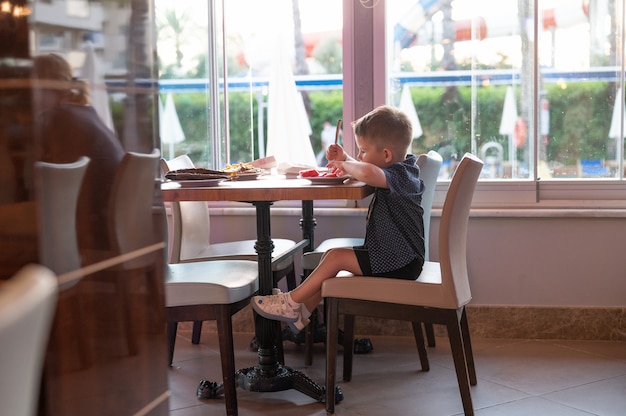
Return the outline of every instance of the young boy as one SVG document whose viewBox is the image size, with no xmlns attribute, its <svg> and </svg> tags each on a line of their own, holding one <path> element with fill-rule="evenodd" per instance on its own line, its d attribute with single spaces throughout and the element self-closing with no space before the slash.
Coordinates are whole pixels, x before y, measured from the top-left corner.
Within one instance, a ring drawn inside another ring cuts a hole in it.
<svg viewBox="0 0 626 416">
<path fill-rule="evenodd" d="M 358 149 L 357 160 L 347 155 L 341 146 L 333 144 L 327 149 L 328 167 L 339 176 L 349 175 L 374 187 L 375 193 L 368 209 L 365 241 L 363 246 L 330 249 L 324 254 L 318 266 L 299 287 L 287 293 L 253 297 L 251 303 L 254 310 L 263 317 L 284 321 L 298 332 L 308 324 L 311 313 L 321 301 L 321 286 L 325 280 L 336 276 L 338 272 L 344 270 L 356 275 L 387 277 L 415 280 L 419 275 L 424 263 L 424 229 L 421 202 L 424 187 L 414 155 L 408 154 L 412 140 L 411 122 L 406 115 L 397 109 L 389 106 L 381 106 L 352 123 Z"/>
</svg>

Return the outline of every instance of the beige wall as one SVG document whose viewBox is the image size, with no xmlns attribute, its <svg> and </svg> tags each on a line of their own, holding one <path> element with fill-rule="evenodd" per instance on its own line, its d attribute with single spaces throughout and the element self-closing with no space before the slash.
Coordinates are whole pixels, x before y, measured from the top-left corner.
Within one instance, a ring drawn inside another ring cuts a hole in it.
<svg viewBox="0 0 626 416">
<path fill-rule="evenodd" d="M 626 307 L 626 217 L 573 216 L 572 210 L 559 216 L 557 210 L 546 216 L 504 216 L 500 214 L 491 217 L 488 212 L 477 210 L 471 214 L 468 236 L 468 260 L 474 305 Z M 319 243 L 324 239 L 336 236 L 360 237 L 363 233 L 365 209 L 354 210 L 352 215 L 341 215 L 339 210 L 320 209 L 315 212 L 317 223 L 314 240 Z M 255 238 L 254 209 L 232 210 L 212 209 L 212 236 L 215 240 L 224 239 Z M 300 238 L 299 209 L 272 208 L 272 237 Z M 437 260 L 438 211 L 434 210 L 431 228 L 431 259 Z"/>
</svg>

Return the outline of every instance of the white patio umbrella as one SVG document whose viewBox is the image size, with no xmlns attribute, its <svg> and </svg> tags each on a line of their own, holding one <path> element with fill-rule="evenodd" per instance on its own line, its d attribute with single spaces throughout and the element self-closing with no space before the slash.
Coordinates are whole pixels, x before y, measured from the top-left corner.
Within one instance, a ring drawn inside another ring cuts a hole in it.
<svg viewBox="0 0 626 416">
<path fill-rule="evenodd" d="M 506 92 L 499 132 L 502 135 L 507 135 L 509 139 L 509 161 L 511 162 L 512 172 L 514 172 L 515 156 L 515 147 L 513 137 L 515 131 L 515 127 L 518 116 L 515 94 L 512 86 L 508 86 Z"/>
<path fill-rule="evenodd" d="M 622 94 L 622 89 L 623 88 L 619 87 L 616 93 L 613 109 L 611 122 L 609 132 L 609 138 L 616 140 L 616 160 L 618 161 L 622 159 L 622 146 L 620 146 L 620 139 L 626 136 L 622 132 L 623 137 L 620 137 L 621 125 L 621 121 L 622 119 L 626 120 L 626 109 L 624 105 L 624 98 Z"/>
<path fill-rule="evenodd" d="M 268 93 L 268 134 L 266 155 L 275 157 L 278 163 L 284 162 L 292 164 L 312 166 L 316 166 L 316 158 L 310 140 L 311 129 L 301 95 L 297 90 L 291 67 L 287 44 L 284 42 L 290 38 L 277 36 L 275 42 L 274 53 L 270 75 Z"/>
<path fill-rule="evenodd" d="M 506 92 L 499 132 L 502 135 L 514 135 L 515 125 L 518 115 L 517 107 L 515 98 L 515 94 L 512 87 L 508 86 Z"/>
<path fill-rule="evenodd" d="M 625 135 L 620 136 L 620 130 L 622 129 L 622 125 L 623 121 L 626 121 L 626 111 L 623 104 L 624 97 L 622 95 L 622 87 L 619 87 L 615 96 L 615 102 L 613 105 L 613 115 L 611 118 L 611 126 L 609 129 L 609 138 L 614 139 L 618 139 L 626 137 Z M 620 112 L 622 113 L 622 117 L 620 119 Z"/>
<path fill-rule="evenodd" d="M 419 118 L 413 102 L 411 96 L 409 88 L 407 84 L 405 84 L 402 89 L 400 101 L 398 108 L 408 116 L 412 124 L 413 132 L 413 138 L 415 139 L 421 137 L 423 134 L 423 132 Z"/>
<path fill-rule="evenodd" d="M 92 105 L 100 117 L 107 127 L 114 131 L 114 127 L 109 104 L 109 99 L 104 78 L 100 64 L 96 56 L 94 46 L 92 42 L 87 42 L 85 48 L 85 59 L 82 67 L 80 71 L 80 78 L 88 82 L 90 89 Z"/>
<path fill-rule="evenodd" d="M 185 135 L 180 122 L 174 102 L 172 93 L 168 93 L 166 97 L 166 101 L 163 106 L 159 96 L 159 103 L 160 117 L 159 124 L 161 141 L 162 145 L 167 144 L 169 145 L 169 157 L 170 159 L 174 157 L 174 145 L 185 140 Z"/>
</svg>

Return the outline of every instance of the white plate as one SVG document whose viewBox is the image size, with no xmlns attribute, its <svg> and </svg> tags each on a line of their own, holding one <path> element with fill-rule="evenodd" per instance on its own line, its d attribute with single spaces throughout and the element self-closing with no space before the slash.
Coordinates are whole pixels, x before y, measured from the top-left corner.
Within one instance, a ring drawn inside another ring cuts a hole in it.
<svg viewBox="0 0 626 416">
<path fill-rule="evenodd" d="M 227 179 L 221 178 L 215 178 L 213 179 L 208 179 L 186 180 L 173 180 L 170 182 L 179 183 L 183 187 L 210 187 L 217 186 L 221 182 Z"/>
<path fill-rule="evenodd" d="M 351 178 L 350 176 L 336 177 L 326 177 L 322 176 L 316 177 L 306 177 L 298 176 L 298 179 L 304 179 L 309 180 L 314 184 L 320 185 L 320 184 L 324 185 L 333 184 L 341 184 L 346 180 Z"/>
<path fill-rule="evenodd" d="M 235 176 L 230 177 L 229 179 L 233 181 L 239 181 L 254 180 L 258 178 L 258 177 L 262 175 L 262 173 L 258 173 L 254 172 L 256 173 L 240 173 Z"/>
</svg>

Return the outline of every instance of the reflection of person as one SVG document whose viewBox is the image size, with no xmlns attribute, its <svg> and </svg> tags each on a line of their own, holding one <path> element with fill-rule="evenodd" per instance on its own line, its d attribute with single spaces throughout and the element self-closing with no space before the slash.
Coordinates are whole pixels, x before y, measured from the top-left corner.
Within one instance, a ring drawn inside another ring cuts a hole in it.
<svg viewBox="0 0 626 416">
<path fill-rule="evenodd" d="M 73 77 L 71 66 L 61 56 L 54 54 L 47 54 L 34 57 L 33 75 L 36 80 L 35 105 L 39 112 L 38 127 L 37 131 L 40 149 L 40 160 L 53 163 L 74 163 L 80 156 L 88 156 L 90 160 L 79 196 L 77 211 L 77 232 L 80 249 L 108 249 L 107 215 L 109 194 L 116 170 L 123 157 L 125 152 L 114 132 L 104 124 L 90 103 L 88 84 Z"/>
<path fill-rule="evenodd" d="M 321 150 L 316 157 L 318 166 L 326 166 L 328 161 L 326 157 L 326 152 L 330 145 L 334 144 L 334 141 L 336 132 L 336 128 L 332 126 L 329 121 L 325 121 L 323 125 L 323 129 L 321 133 Z"/>
<path fill-rule="evenodd" d="M 424 185 L 420 178 L 415 156 L 408 154 L 412 140 L 411 123 L 407 116 L 398 109 L 382 105 L 353 123 L 354 132 L 359 152 L 356 160 L 348 156 L 340 145 L 332 144 L 327 151 L 328 165 L 338 176 L 349 175 L 374 187 L 375 191 L 367 217 L 364 246 L 331 249 L 325 253 L 318 266 L 299 287 L 287 293 L 265 296 L 255 296 L 252 301 L 253 309 L 264 317 L 288 322 L 295 330 L 301 330 L 309 321 L 310 312 L 316 308 L 321 299 L 321 286 L 326 279 L 333 278 L 340 271 L 345 270 L 357 275 L 388 277 L 415 280 L 423 268 L 425 247 L 424 238 L 423 211 L 421 204 Z"/>
</svg>

